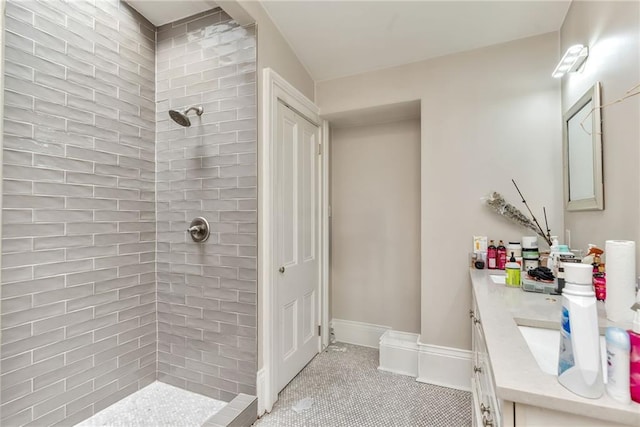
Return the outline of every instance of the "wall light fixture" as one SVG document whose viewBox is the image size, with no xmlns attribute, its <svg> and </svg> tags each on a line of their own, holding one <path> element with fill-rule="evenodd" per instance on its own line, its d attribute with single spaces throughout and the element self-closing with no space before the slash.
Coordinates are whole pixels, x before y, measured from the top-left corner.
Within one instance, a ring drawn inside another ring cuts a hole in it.
<svg viewBox="0 0 640 427">
<path fill-rule="evenodd" d="M 570 46 L 556 67 L 552 75 L 555 78 L 560 78 L 569 72 L 574 72 L 578 70 L 588 57 L 588 47 L 580 44 Z"/>
</svg>

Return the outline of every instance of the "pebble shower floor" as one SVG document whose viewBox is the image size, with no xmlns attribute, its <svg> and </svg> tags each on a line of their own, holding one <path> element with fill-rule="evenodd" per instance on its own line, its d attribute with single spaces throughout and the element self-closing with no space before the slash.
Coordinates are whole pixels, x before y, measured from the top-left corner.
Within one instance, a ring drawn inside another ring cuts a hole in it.
<svg viewBox="0 0 640 427">
<path fill-rule="evenodd" d="M 226 405 L 226 403 L 159 382 L 154 382 L 103 410 L 79 424 L 75 427 L 200 427 L 211 417 Z"/>
</svg>

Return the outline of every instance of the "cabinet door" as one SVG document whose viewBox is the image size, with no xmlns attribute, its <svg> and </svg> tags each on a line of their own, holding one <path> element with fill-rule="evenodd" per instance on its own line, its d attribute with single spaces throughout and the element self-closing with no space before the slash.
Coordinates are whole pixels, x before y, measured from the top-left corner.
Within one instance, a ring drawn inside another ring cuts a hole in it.
<svg viewBox="0 0 640 427">
<path fill-rule="evenodd" d="M 478 314 L 478 308 L 473 297 L 472 308 L 469 313 L 471 319 L 470 323 L 472 331 L 472 370 L 470 374 L 473 380 L 476 376 L 474 372 L 473 367 L 477 366 L 480 362 L 479 358 L 478 343 L 479 338 L 478 335 L 478 328 L 476 328 L 476 321 L 479 321 Z"/>
<path fill-rule="evenodd" d="M 488 374 L 488 357 L 482 331 L 478 325 L 474 325 L 474 329 L 476 334 L 478 347 L 477 346 L 478 358 L 477 362 L 474 366 L 475 377 L 478 384 L 478 390 L 479 394 L 478 399 L 483 410 L 490 411 L 488 415 L 489 416 L 493 415 L 494 410 L 493 399 L 493 389 L 490 376 Z"/>
<path fill-rule="evenodd" d="M 474 374 L 471 380 L 472 398 L 472 426 L 477 427 L 484 427 L 483 423 L 481 407 L 479 399 L 479 395 L 480 395 L 476 379 Z"/>
<path fill-rule="evenodd" d="M 500 427 L 502 423 L 501 409 L 495 391 L 494 381 L 480 317 L 477 308 L 474 303 L 472 319 L 473 362 L 473 380 L 477 386 L 472 391 L 474 395 L 474 405 L 478 405 L 473 411 L 479 411 L 480 417 L 476 422 L 477 425 L 484 426 L 486 421 L 489 426 Z"/>
</svg>

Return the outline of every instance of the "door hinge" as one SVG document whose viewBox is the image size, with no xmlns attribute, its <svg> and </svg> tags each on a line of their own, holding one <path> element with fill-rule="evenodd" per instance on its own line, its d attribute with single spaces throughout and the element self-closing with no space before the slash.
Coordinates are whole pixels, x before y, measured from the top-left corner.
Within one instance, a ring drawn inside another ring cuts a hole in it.
<svg viewBox="0 0 640 427">
<path fill-rule="evenodd" d="M 317 329 L 318 331 L 318 336 L 321 336 L 321 325 L 318 325 Z"/>
<path fill-rule="evenodd" d="M 322 155 L 322 145 L 320 142 L 318 145 L 318 155 Z"/>
</svg>

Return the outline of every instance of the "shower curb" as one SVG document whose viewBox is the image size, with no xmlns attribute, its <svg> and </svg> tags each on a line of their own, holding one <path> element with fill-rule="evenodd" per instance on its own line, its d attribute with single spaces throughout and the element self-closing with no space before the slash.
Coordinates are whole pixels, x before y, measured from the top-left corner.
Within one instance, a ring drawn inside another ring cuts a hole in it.
<svg viewBox="0 0 640 427">
<path fill-rule="evenodd" d="M 250 427 L 257 419 L 257 397 L 240 393 L 229 403 L 205 422 L 202 427 Z"/>
</svg>

